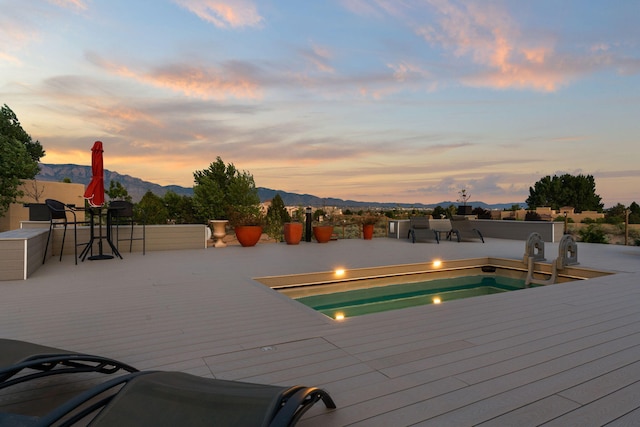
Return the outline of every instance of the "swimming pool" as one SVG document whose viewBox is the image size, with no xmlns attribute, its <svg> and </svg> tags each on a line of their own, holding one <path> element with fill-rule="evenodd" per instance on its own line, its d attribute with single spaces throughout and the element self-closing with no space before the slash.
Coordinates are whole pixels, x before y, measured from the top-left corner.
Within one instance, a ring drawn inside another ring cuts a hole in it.
<svg viewBox="0 0 640 427">
<path fill-rule="evenodd" d="M 337 319 L 428 304 L 438 304 L 447 301 L 518 290 L 526 288 L 524 280 L 506 277 L 478 275 L 444 279 L 438 279 L 421 282 L 400 284 L 353 290 L 294 298 L 299 302 L 320 312 L 332 318 Z"/>
<path fill-rule="evenodd" d="M 366 314 L 428 304 L 439 303 L 459 299 L 523 289 L 528 269 L 521 260 L 487 257 L 481 258 L 441 261 L 351 269 L 339 267 L 331 271 L 253 278 L 258 282 L 334 319 L 339 319 Z M 558 283 L 602 276 L 613 273 L 574 266 L 562 269 L 557 278 Z M 551 263 L 537 262 L 534 269 L 535 276 L 541 279 L 551 276 Z"/>
</svg>

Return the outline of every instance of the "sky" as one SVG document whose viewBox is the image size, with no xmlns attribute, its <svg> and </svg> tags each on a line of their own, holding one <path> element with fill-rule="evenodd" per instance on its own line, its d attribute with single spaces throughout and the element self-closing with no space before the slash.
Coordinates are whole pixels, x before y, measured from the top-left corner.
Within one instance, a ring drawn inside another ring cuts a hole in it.
<svg viewBox="0 0 640 427">
<path fill-rule="evenodd" d="M 462 188 L 475 200 L 491 203 L 524 203 L 530 188 L 545 175 L 578 174 L 593 175 L 605 208 L 640 200 L 640 0 L 321 0 L 0 0 L 0 103 L 13 109 L 25 130 L 47 150 L 42 163 L 90 165 L 93 141 L 104 142 L 104 168 L 163 185 L 193 186 L 193 172 L 205 169 L 218 158 L 252 174 L 257 186 L 317 196 L 376 202 L 431 203 L 457 199 Z"/>
</svg>

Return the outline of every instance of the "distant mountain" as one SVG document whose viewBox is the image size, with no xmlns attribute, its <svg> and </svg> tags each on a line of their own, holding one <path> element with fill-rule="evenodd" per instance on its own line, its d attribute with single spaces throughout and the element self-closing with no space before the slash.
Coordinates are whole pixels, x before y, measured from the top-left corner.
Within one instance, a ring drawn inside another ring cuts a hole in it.
<svg viewBox="0 0 640 427">
<path fill-rule="evenodd" d="M 300 194 L 258 187 L 258 194 L 261 201 L 271 200 L 278 193 L 286 206 L 311 206 L 315 207 L 334 206 L 346 208 L 365 209 L 413 208 L 422 209 L 438 206 L 447 207 L 451 205 L 457 205 L 457 202 L 447 201 L 431 204 L 411 203 L 375 202 L 364 202 L 331 198 L 323 198 L 307 194 Z M 193 188 L 184 187 L 175 185 L 162 186 L 137 178 L 104 169 L 105 186 L 108 190 L 111 180 L 116 181 L 123 185 L 131 196 L 134 202 L 139 201 L 148 190 L 161 197 L 165 195 L 168 190 L 180 195 L 193 196 Z M 87 185 L 91 179 L 91 167 L 72 164 L 44 164 L 40 163 L 41 170 L 36 179 L 43 181 L 61 181 L 68 177 L 72 182 Z M 515 204 L 526 205 L 518 202 L 499 204 L 489 204 L 478 202 L 468 202 L 469 205 L 486 209 L 509 209 Z"/>
<path fill-rule="evenodd" d="M 168 191 L 172 191 L 180 195 L 193 195 L 193 189 L 175 185 L 163 186 L 142 180 L 128 175 L 124 175 L 104 169 L 105 188 L 108 189 L 111 181 L 116 181 L 123 185 L 131 196 L 134 202 L 139 201 L 148 190 L 161 197 Z M 68 177 L 73 183 L 80 183 L 86 185 L 90 182 L 92 174 L 91 167 L 72 164 L 40 164 L 40 172 L 35 178 L 44 181 L 61 181 Z"/>
</svg>

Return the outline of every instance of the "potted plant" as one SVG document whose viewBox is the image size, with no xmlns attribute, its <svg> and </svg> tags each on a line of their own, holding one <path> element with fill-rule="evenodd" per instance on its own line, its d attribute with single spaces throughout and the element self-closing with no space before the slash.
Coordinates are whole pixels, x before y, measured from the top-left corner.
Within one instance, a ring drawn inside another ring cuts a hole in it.
<svg viewBox="0 0 640 427">
<path fill-rule="evenodd" d="M 457 211 L 457 215 L 471 215 L 473 210 L 472 206 L 467 206 L 467 202 L 471 196 L 466 192 L 468 191 L 464 188 L 463 188 L 458 192 L 459 196 L 458 202 L 463 204 L 459 205 Z"/>
<path fill-rule="evenodd" d="M 293 214 L 290 221 L 284 223 L 283 228 L 285 242 L 290 245 L 295 245 L 299 244 L 302 238 L 303 232 L 303 228 L 304 208 L 298 208 Z"/>
<path fill-rule="evenodd" d="M 228 213 L 229 221 L 235 232 L 236 237 L 241 245 L 245 247 L 255 246 L 261 237 L 264 223 L 264 216 L 259 205 L 242 205 L 230 207 Z"/>
<path fill-rule="evenodd" d="M 315 223 L 312 228 L 314 237 L 318 243 L 325 243 L 331 240 L 331 236 L 333 235 L 334 226 L 329 222 L 322 221 Z"/>
<path fill-rule="evenodd" d="M 374 215 L 367 215 L 362 217 L 360 221 L 362 225 L 363 235 L 364 240 L 371 240 L 373 237 L 375 224 L 378 222 L 378 217 Z"/>
<path fill-rule="evenodd" d="M 289 222 L 284 224 L 284 236 L 285 242 L 289 245 L 295 245 L 299 244 L 302 238 L 303 232 L 303 224 L 300 222 Z"/>
</svg>

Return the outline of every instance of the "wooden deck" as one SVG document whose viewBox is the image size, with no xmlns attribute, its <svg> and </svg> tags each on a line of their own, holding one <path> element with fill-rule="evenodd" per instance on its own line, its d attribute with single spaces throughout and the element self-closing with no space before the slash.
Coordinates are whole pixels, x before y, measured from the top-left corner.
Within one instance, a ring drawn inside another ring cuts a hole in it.
<svg viewBox="0 0 640 427">
<path fill-rule="evenodd" d="M 334 321 L 253 281 L 252 277 L 421 262 L 437 259 L 457 259 L 490 256 L 522 260 L 525 242 L 491 239 L 484 244 L 474 242 L 410 243 L 405 240 L 380 238 L 372 241 L 340 240 L 325 244 L 303 243 L 298 246 L 264 243 L 250 249 L 231 245 L 227 248 L 124 254 L 124 260 L 88 261 L 75 266 L 70 255 L 61 262 L 50 260 L 26 281 L 0 281 L 0 336 L 113 357 L 142 369 L 180 370 L 203 376 L 266 383 L 316 385 L 328 389 L 339 409 L 329 412 L 319 403 L 301 420 L 300 426 L 398 426 L 421 425 L 450 426 L 521 426 L 540 425 L 561 426 L 640 425 L 640 247 L 578 244 L 580 266 L 614 271 L 619 274 L 588 280 L 406 309 Z M 40 413 L 61 398 L 62 389 L 72 393 L 92 382 L 77 376 L 39 381 L 36 389 L 21 387 L 0 393 L 0 410 Z M 545 244 L 548 261 L 557 255 L 557 244 Z"/>
</svg>

